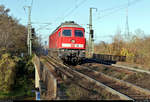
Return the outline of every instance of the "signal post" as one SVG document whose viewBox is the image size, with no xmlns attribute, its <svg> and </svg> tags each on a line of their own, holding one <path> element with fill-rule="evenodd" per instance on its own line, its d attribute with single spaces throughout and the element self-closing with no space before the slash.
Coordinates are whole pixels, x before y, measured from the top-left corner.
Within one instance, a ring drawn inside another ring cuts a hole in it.
<svg viewBox="0 0 150 102">
<path fill-rule="evenodd" d="M 92 9 L 96 9 L 97 12 L 97 8 L 90 8 L 90 12 L 89 21 L 89 36 L 88 49 L 88 56 L 90 59 L 93 55 L 94 51 L 94 38 L 93 40 L 94 35 L 92 34 L 94 34 L 94 30 L 92 28 Z"/>
</svg>

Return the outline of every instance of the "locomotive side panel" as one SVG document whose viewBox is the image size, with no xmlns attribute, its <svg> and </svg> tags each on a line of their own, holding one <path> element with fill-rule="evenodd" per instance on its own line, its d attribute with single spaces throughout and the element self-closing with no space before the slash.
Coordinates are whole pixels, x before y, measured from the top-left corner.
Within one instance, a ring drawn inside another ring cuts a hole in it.
<svg viewBox="0 0 150 102">
<path fill-rule="evenodd" d="M 58 49 L 61 41 L 60 40 L 60 35 L 59 37 L 60 31 L 62 29 L 60 29 L 56 32 L 52 33 L 49 37 L 49 55 L 52 56 L 56 56 L 54 57 L 58 56 Z"/>
</svg>

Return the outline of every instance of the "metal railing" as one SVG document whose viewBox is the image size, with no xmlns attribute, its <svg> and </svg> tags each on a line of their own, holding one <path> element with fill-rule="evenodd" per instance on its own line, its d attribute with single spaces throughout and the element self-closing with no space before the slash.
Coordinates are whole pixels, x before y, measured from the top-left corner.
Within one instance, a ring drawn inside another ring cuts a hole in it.
<svg viewBox="0 0 150 102">
<path fill-rule="evenodd" d="M 104 61 L 124 61 L 122 62 L 126 61 L 126 56 L 122 56 L 114 55 L 100 54 L 93 54 L 93 58 L 96 59 Z"/>
</svg>

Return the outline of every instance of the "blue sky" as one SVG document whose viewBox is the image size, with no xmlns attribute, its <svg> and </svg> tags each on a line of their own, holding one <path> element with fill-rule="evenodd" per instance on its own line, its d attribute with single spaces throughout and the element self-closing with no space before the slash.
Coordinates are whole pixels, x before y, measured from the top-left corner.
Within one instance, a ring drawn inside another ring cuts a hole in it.
<svg viewBox="0 0 150 102">
<path fill-rule="evenodd" d="M 65 21 L 67 21 L 72 20 L 83 26 L 86 30 L 86 32 L 88 32 L 89 14 L 89 7 L 93 7 L 98 9 L 98 11 L 93 10 L 93 27 L 95 34 L 94 33 L 95 42 L 97 43 L 101 41 L 111 42 L 111 38 L 110 36 L 114 35 L 118 28 L 120 28 L 123 33 L 125 31 L 126 17 L 126 8 L 128 0 L 33 0 L 32 11 L 31 16 L 32 26 L 37 30 L 37 34 L 42 36 L 42 41 L 48 41 L 48 37 L 53 30 L 60 24 Z M 129 26 L 130 32 L 134 32 L 135 30 L 139 28 L 143 30 L 146 34 L 150 34 L 150 0 L 129 0 L 130 2 L 134 2 L 129 7 Z M 28 9 L 23 9 L 24 6 L 28 6 L 31 5 L 32 0 L 0 0 L 0 4 L 2 4 L 11 10 L 9 14 L 16 18 L 20 20 L 20 23 L 26 26 L 27 25 L 28 15 Z M 88 40 L 88 33 L 86 33 L 86 37 Z"/>
</svg>

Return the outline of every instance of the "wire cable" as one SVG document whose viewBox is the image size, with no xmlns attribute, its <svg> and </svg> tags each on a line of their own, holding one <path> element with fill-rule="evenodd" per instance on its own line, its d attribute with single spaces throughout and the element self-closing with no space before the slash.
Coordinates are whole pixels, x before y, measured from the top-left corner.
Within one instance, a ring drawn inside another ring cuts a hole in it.
<svg viewBox="0 0 150 102">
<path fill-rule="evenodd" d="M 31 12 L 32 10 L 33 4 L 33 0 L 32 0 L 31 5 Z"/>
<path fill-rule="evenodd" d="M 74 11 L 86 2 L 88 0 L 82 0 L 79 4 L 74 7 L 71 11 L 66 14 L 62 20 L 64 20 L 67 16 L 71 15 Z"/>
<path fill-rule="evenodd" d="M 60 19 L 61 23 L 66 17 L 70 16 L 73 12 L 87 1 L 88 0 L 82 0 L 82 1 L 77 4 L 76 2 L 75 6 L 71 9 L 69 7 L 67 12 L 66 10 L 66 13 L 61 17 L 57 17 L 54 21 L 55 23 L 59 21 Z"/>
<path fill-rule="evenodd" d="M 102 16 L 99 16 L 99 14 L 97 19 L 100 19 L 104 17 L 108 16 L 117 12 L 118 11 L 123 10 L 121 9 L 126 9 L 127 6 L 131 6 L 135 4 L 140 1 L 142 0 L 135 0 L 131 2 L 130 1 L 128 5 L 128 3 L 123 5 L 119 5 L 119 6 L 106 9 L 100 11 L 103 12 L 110 11 L 112 11 L 107 14 Z"/>
</svg>

